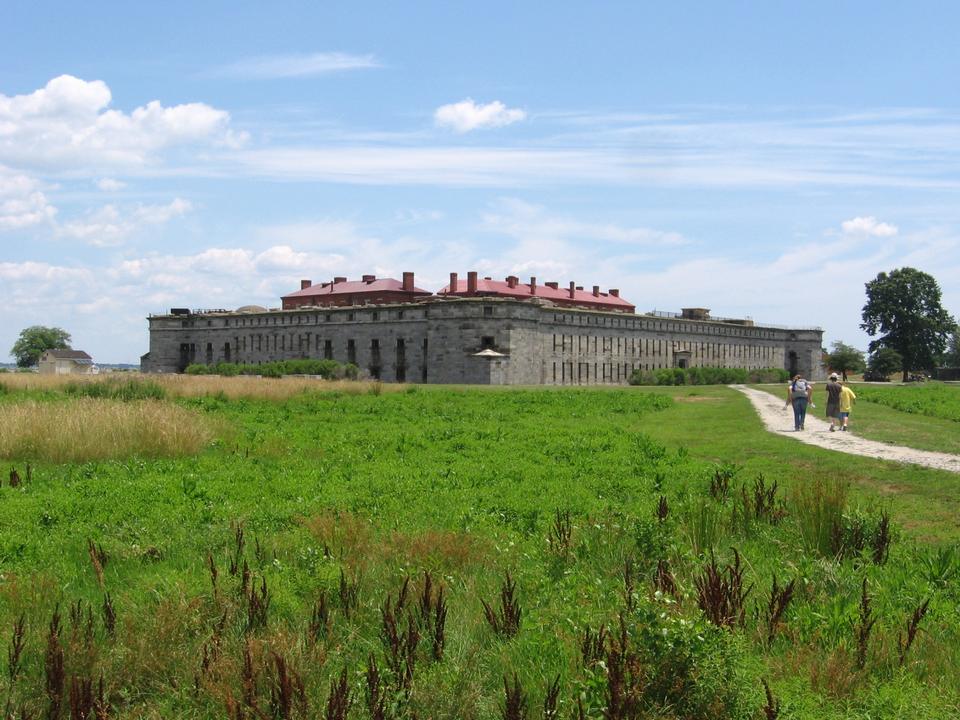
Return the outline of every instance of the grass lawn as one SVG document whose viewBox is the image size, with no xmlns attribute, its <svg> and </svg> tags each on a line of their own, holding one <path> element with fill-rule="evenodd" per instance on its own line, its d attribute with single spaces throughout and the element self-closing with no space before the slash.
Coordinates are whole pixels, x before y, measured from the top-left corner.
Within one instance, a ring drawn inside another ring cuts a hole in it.
<svg viewBox="0 0 960 720">
<path fill-rule="evenodd" d="M 173 404 L 215 435 L 201 452 L 131 453 L 81 462 L 52 462 L 26 443 L 4 462 L 18 470 L 20 485 L 0 487 L 0 624 L 9 646 L 1 690 L 13 717 L 92 717 L 99 707 L 111 717 L 352 718 L 763 718 L 766 680 L 785 718 L 951 717 L 960 713 L 960 579 L 959 476 L 824 451 L 765 432 L 746 397 L 725 387 L 523 390 L 362 386 L 301 394 L 214 389 L 208 377 L 199 396 L 181 388 L 153 401 Z M 33 400 L 50 419 L 70 398 L 55 386 L 0 393 L 0 414 Z M 906 623 L 929 600 L 914 634 Z"/>
</svg>

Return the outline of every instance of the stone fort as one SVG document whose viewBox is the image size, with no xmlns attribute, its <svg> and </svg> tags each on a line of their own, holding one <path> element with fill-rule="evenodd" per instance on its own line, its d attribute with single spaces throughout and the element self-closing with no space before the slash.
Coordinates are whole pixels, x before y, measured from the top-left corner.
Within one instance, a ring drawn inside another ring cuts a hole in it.
<svg viewBox="0 0 960 720">
<path fill-rule="evenodd" d="M 416 287 L 413 272 L 404 272 L 402 280 L 366 275 L 352 282 L 341 276 L 317 285 L 303 279 L 300 290 L 283 296 L 280 309 L 248 305 L 233 311 L 176 309 L 149 317 L 150 348 L 140 359 L 143 372 L 182 372 L 190 363 L 257 363 L 301 358 L 328 359 L 356 364 L 369 376 L 389 382 L 448 383 L 499 385 L 614 385 L 626 383 L 633 371 L 680 367 L 781 368 L 817 380 L 821 375 L 822 330 L 818 328 L 787 328 L 738 319 L 712 317 L 706 308 L 684 308 L 681 313 L 639 312 L 615 290 L 586 289 L 571 282 L 568 287 L 510 276 L 501 281 L 469 272 L 464 280 L 451 272 L 449 284 L 435 293 Z"/>
</svg>

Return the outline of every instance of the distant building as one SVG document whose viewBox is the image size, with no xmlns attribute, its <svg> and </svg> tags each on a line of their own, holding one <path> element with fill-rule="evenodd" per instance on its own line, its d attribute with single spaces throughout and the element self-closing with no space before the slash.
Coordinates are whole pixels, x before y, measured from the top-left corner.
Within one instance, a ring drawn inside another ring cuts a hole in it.
<svg viewBox="0 0 960 720">
<path fill-rule="evenodd" d="M 98 369 L 91 357 L 84 351 L 64 349 L 55 349 L 43 352 L 38 363 L 39 373 L 44 374 L 62 375 L 71 374 L 98 374 Z"/>
<path fill-rule="evenodd" d="M 613 288 L 601 293 L 598 285 L 587 291 L 574 282 L 563 288 L 558 282 L 522 283 L 514 275 L 497 281 L 469 272 L 465 282 L 452 272 L 449 284 L 436 294 L 415 287 L 413 273 L 404 273 L 402 281 L 369 275 L 357 282 L 341 277 L 317 286 L 303 280 L 299 291 L 283 296 L 281 310 L 247 305 L 235 311 L 174 308 L 167 314 L 149 316 L 150 350 L 140 360 L 144 372 L 181 372 L 192 363 L 212 365 L 219 362 L 261 363 L 298 358 L 323 358 L 356 364 L 370 377 L 399 382 L 547 385 L 625 384 L 634 370 L 654 371 L 666 368 L 723 367 L 748 369 L 780 368 L 815 379 L 821 376 L 822 329 L 755 324 L 753 320 L 712 317 L 707 308 L 687 307 L 681 313 L 639 312 Z"/>
</svg>

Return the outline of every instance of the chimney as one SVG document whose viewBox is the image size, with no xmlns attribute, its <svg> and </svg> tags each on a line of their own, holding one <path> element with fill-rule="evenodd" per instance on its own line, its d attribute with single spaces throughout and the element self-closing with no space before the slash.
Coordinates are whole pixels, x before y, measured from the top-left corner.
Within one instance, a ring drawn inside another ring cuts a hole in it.
<svg viewBox="0 0 960 720">
<path fill-rule="evenodd" d="M 558 288 L 558 282 L 554 281 L 550 281 L 545 283 L 546 286 L 552 289 L 557 290 Z"/>
<path fill-rule="evenodd" d="M 594 297 L 599 297 L 600 295 L 600 286 L 593 286 L 592 293 Z"/>
<path fill-rule="evenodd" d="M 334 284 L 342 283 L 347 281 L 347 278 L 338 276 L 334 278 Z"/>
<path fill-rule="evenodd" d="M 615 297 L 619 297 L 619 289 L 611 288 L 608 292 L 609 295 Z"/>
<path fill-rule="evenodd" d="M 477 279 L 478 273 L 475 271 L 468 271 L 467 288 L 467 292 L 471 295 L 476 294 L 477 290 Z"/>
<path fill-rule="evenodd" d="M 530 285 L 531 295 L 535 295 L 537 287 L 537 280 L 535 276 L 531 276 L 530 281 Z"/>
<path fill-rule="evenodd" d="M 450 277 L 448 290 L 448 294 L 456 293 L 458 288 L 458 274 L 455 272 L 451 272 Z"/>
<path fill-rule="evenodd" d="M 514 276 L 508 276 L 506 279 L 509 288 L 513 289 L 517 287 L 518 281 L 518 277 Z"/>
<path fill-rule="evenodd" d="M 414 272 L 403 272 L 402 279 L 402 287 L 403 291 L 408 292 L 414 292 Z"/>
<path fill-rule="evenodd" d="M 571 281 L 569 285 L 569 296 L 571 299 L 575 298 L 575 294 L 576 290 L 575 281 Z"/>
<path fill-rule="evenodd" d="M 365 283 L 371 283 L 375 281 L 377 276 L 373 275 L 363 275 L 361 280 Z"/>
<path fill-rule="evenodd" d="M 577 285 L 576 288 L 577 291 L 582 291 L 584 289 L 583 286 L 581 286 Z"/>
<path fill-rule="evenodd" d="M 304 290 L 310 287 L 311 287 L 312 283 L 311 280 L 307 279 L 302 279 L 300 284 L 301 290 Z"/>
</svg>

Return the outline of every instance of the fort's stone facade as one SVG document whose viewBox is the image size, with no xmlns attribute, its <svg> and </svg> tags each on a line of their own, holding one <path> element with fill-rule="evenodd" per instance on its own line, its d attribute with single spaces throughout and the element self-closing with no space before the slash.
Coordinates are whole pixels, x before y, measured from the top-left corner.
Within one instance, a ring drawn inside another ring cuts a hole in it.
<svg viewBox="0 0 960 720">
<path fill-rule="evenodd" d="M 325 358 L 354 363 L 371 376 L 390 382 L 550 385 L 624 384 L 634 369 L 707 366 L 753 369 L 777 367 L 818 379 L 823 373 L 821 362 L 822 330 L 755 325 L 750 321 L 713 319 L 704 311 L 685 311 L 686 317 L 616 312 L 556 306 L 548 301 L 481 297 L 432 297 L 422 301 L 388 305 L 368 305 L 270 310 L 250 306 L 237 311 L 180 312 L 149 317 L 150 351 L 141 358 L 144 372 L 180 372 L 190 363 L 242 362 L 256 363 L 299 358 Z"/>
</svg>

